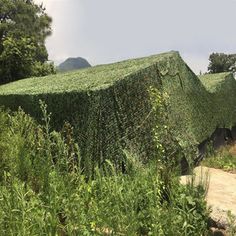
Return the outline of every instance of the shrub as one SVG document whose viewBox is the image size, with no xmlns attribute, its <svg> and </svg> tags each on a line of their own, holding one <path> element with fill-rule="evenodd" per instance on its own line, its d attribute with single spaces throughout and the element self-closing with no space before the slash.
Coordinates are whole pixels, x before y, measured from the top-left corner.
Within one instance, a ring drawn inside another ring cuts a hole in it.
<svg viewBox="0 0 236 236">
<path fill-rule="evenodd" d="M 202 162 L 203 165 L 214 168 L 217 168 L 232 172 L 236 172 L 236 156 L 234 151 L 235 147 L 235 144 L 231 145 L 228 145 L 224 147 L 222 147 L 218 150 L 215 151 L 206 157 Z"/>
<path fill-rule="evenodd" d="M 111 161 L 106 160 L 102 168 L 95 166 L 93 176 L 80 167 L 80 156 L 78 147 L 74 140 L 72 128 L 67 122 L 60 133 L 50 129 L 50 114 L 47 114 L 47 107 L 41 102 L 44 124 L 39 125 L 21 110 L 14 113 L 0 111 L 1 137 L 5 134 L 10 134 L 4 139 L 0 139 L 1 144 L 7 156 L 11 155 L 11 159 L 4 158 L 3 162 L 9 167 L 4 169 L 0 184 L 0 232 L 5 235 L 116 235 L 201 235 L 207 231 L 206 221 L 208 214 L 202 188 L 196 188 L 191 185 L 181 186 L 178 178 L 173 171 L 169 176 L 170 185 L 166 185 L 158 171 L 160 163 L 155 160 L 145 165 L 132 155 L 125 152 L 127 169 L 125 174 L 118 170 Z M 166 198 L 163 194 L 168 187 L 169 198 Z"/>
</svg>

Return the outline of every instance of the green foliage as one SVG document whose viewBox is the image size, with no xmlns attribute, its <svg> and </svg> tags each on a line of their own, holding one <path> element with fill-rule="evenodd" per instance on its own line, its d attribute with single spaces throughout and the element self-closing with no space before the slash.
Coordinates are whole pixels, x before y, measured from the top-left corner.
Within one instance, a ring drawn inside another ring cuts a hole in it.
<svg viewBox="0 0 236 236">
<path fill-rule="evenodd" d="M 207 158 L 203 160 L 202 164 L 209 167 L 222 169 L 227 171 L 234 172 L 236 171 L 236 156 L 232 149 L 235 146 L 231 147 L 229 144 L 229 146 L 223 147 L 210 155 L 206 157 Z"/>
<path fill-rule="evenodd" d="M 217 73 L 224 72 L 235 71 L 236 67 L 236 54 L 231 54 L 217 53 L 213 53 L 209 56 L 209 60 L 210 62 L 208 68 L 209 73 Z"/>
<path fill-rule="evenodd" d="M 236 217 L 229 211 L 227 212 L 228 218 L 228 222 L 229 228 L 227 230 L 227 234 L 230 236 L 234 236 L 236 233 Z"/>
<path fill-rule="evenodd" d="M 51 25 L 51 18 L 45 13 L 45 9 L 41 6 L 36 5 L 32 0 L 16 0 L 18 1 L 10 0 L 2 0 L 0 3 L 0 75 L 1 79 L 0 83 L 5 83 L 27 77 L 34 76 L 34 75 L 41 76 L 46 74 L 46 72 L 51 72 L 45 63 L 48 59 L 48 56 L 45 45 L 45 39 L 51 32 L 50 23 Z M 39 68 L 39 64 L 41 64 L 41 68 Z"/>
<path fill-rule="evenodd" d="M 169 177 L 172 183 L 169 187 L 165 185 L 156 167 L 158 163 L 154 160 L 145 166 L 136 159 L 126 153 L 128 166 L 126 174 L 117 171 L 113 163 L 106 160 L 103 168 L 96 167 L 93 177 L 81 170 L 80 165 L 78 147 L 74 141 L 72 127 L 67 123 L 61 132 L 57 132 L 50 129 L 51 116 L 47 112 L 47 106 L 41 102 L 41 108 L 43 112 L 44 125 L 39 125 L 21 110 L 12 114 L 12 113 L 0 111 L 1 135 L 0 143 L 5 155 L 12 158 L 3 159 L 0 164 L 5 164 L 9 167 L 1 170 L 2 176 L 0 180 L 0 232 L 4 235 L 124 235 L 203 235 L 207 230 L 207 219 L 208 215 L 202 187 L 195 188 L 191 185 L 182 186 L 173 172 Z M 168 201 L 163 195 L 163 190 L 169 188 L 170 197 Z"/>
<path fill-rule="evenodd" d="M 150 88 L 150 94 L 154 115 L 155 123 L 156 125 L 153 129 L 154 136 L 154 140 L 156 145 L 156 157 L 158 164 L 158 170 L 164 183 L 168 188 L 162 193 L 169 199 L 169 194 L 168 190 L 172 188 L 171 187 L 172 182 L 170 179 L 171 173 L 185 173 L 189 171 L 190 163 L 187 163 L 186 158 L 187 154 L 190 160 L 194 158 L 194 154 L 186 153 L 186 151 L 181 147 L 173 134 L 173 130 L 170 127 L 171 123 L 169 119 L 168 113 L 168 109 L 169 103 L 168 105 L 169 98 L 168 94 L 160 89 Z M 184 159 L 185 165 L 182 164 Z"/>
<path fill-rule="evenodd" d="M 53 62 L 47 63 L 35 62 L 32 67 L 31 76 L 36 76 L 36 77 L 49 75 L 50 74 L 56 74 L 56 70 Z"/>
<path fill-rule="evenodd" d="M 11 38 L 6 38 L 3 42 L 3 50 L 1 54 L 0 55 L 0 77 L 3 78 L 1 82 L 10 82 L 14 80 L 17 80 L 24 77 L 28 77 L 33 74 L 32 73 L 32 68 L 36 51 L 36 48 L 33 43 L 32 43 L 30 38 L 22 38 L 16 41 L 16 40 L 10 37 Z"/>
</svg>

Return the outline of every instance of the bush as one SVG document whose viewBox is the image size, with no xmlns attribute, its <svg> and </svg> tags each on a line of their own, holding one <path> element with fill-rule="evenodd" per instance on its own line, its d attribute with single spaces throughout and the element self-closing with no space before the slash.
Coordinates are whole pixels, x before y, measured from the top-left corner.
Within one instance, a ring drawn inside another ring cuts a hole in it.
<svg viewBox="0 0 236 236">
<path fill-rule="evenodd" d="M 202 165 L 213 168 L 217 168 L 225 170 L 225 171 L 236 172 L 236 161 L 235 144 L 231 145 L 228 145 L 224 147 L 221 147 L 220 149 L 213 152 L 209 155 L 202 161 Z"/>
<path fill-rule="evenodd" d="M 204 193 L 201 187 L 196 188 L 191 185 L 181 186 L 178 178 L 173 171 L 169 175 L 168 187 L 159 172 L 159 163 L 156 159 L 145 166 L 126 151 L 126 173 L 124 174 L 117 170 L 112 162 L 106 160 L 102 169 L 97 164 L 92 175 L 81 167 L 78 146 L 73 139 L 73 129 L 67 122 L 61 131 L 57 132 L 50 129 L 50 114 L 47 114 L 47 107 L 41 102 L 44 125 L 39 125 L 21 110 L 15 113 L 0 111 L 1 134 L 0 147 L 7 158 L 3 158 L 1 164 L 5 166 L 0 181 L 0 232 L 5 235 L 112 235 L 201 235 L 207 231 L 207 220 L 208 214 L 204 197 Z M 162 193 L 169 193 L 168 198 Z"/>
<path fill-rule="evenodd" d="M 56 70 L 54 65 L 51 61 L 50 63 L 45 62 L 43 63 L 39 62 L 35 62 L 32 69 L 32 73 L 31 76 L 40 77 L 40 76 L 44 76 L 52 74 L 56 74 Z"/>
</svg>

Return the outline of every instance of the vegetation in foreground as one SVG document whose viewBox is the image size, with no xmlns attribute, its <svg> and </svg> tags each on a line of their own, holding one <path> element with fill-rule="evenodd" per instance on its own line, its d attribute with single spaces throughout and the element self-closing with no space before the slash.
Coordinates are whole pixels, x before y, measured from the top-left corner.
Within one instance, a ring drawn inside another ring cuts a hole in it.
<svg viewBox="0 0 236 236">
<path fill-rule="evenodd" d="M 235 144 L 228 145 L 220 148 L 219 150 L 215 151 L 211 151 L 209 155 L 202 161 L 202 165 L 209 167 L 221 169 L 231 172 L 236 173 L 236 144 L 234 143 Z"/>
<path fill-rule="evenodd" d="M 44 115 L 44 125 L 39 125 L 22 111 L 12 113 L 0 111 L 0 148 L 1 152 L 0 161 L 0 232 L 4 235 L 182 235 L 205 235 L 207 231 L 207 225 L 208 213 L 204 199 L 204 190 L 203 186 L 194 187 L 190 184 L 185 186 L 180 185 L 178 177 L 173 173 L 168 172 L 168 179 L 163 179 L 163 174 L 168 171 L 164 165 L 154 160 L 145 166 L 131 156 L 127 155 L 126 172 L 122 173 L 116 170 L 111 162 L 107 161 L 103 168 L 95 167 L 93 176 L 86 174 L 82 167 L 78 147 L 73 138 L 73 129 L 69 124 L 65 124 L 61 132 L 51 131 L 49 126 L 50 118 L 46 113 L 46 108 L 43 104 L 42 108 Z"/>
</svg>

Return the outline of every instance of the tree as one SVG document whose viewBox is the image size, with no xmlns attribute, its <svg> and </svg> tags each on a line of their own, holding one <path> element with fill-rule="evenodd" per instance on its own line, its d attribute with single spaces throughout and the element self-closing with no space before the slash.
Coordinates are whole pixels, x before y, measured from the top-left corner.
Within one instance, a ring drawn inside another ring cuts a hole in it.
<svg viewBox="0 0 236 236">
<path fill-rule="evenodd" d="M 213 53 L 209 56 L 209 60 L 210 62 L 208 68 L 209 73 L 215 73 L 226 72 L 230 71 L 235 72 L 236 70 L 236 54 L 231 54 L 217 53 Z"/>
<path fill-rule="evenodd" d="M 4 50 L 3 50 L 1 55 L 0 56 L 1 67 L 0 68 L 0 75 L 4 75 L 5 82 L 10 81 L 11 81 L 13 77 L 15 81 L 16 80 L 26 77 L 30 76 L 32 71 L 32 66 L 34 63 L 34 59 L 36 51 L 36 48 L 33 43 L 32 43 L 30 38 L 22 38 L 16 41 L 11 37 L 7 37 L 3 42 L 3 46 Z"/>
<path fill-rule="evenodd" d="M 51 33 L 51 25 L 52 19 L 46 14 L 45 9 L 42 4 L 40 5 L 35 4 L 33 0 L 1 0 L 0 3 L 0 83 L 4 83 L 35 75 L 44 75 L 55 71 L 54 68 L 46 63 L 48 59 L 48 54 L 45 45 L 45 40 Z M 45 73 L 40 74 L 40 70 Z"/>
</svg>

